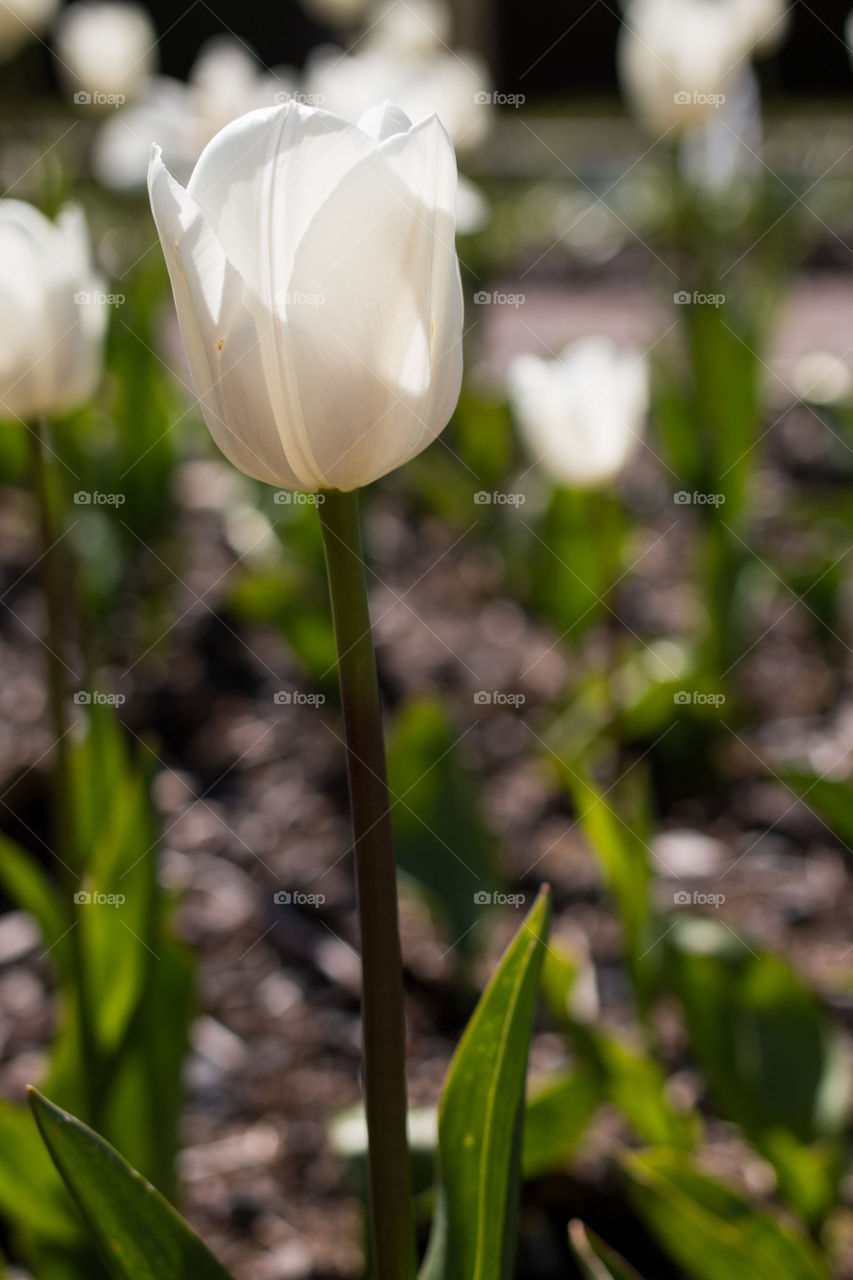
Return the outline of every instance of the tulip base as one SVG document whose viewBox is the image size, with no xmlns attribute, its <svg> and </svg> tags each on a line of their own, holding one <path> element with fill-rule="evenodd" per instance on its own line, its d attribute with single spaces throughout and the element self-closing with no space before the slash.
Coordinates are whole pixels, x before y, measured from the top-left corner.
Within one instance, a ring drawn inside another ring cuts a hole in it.
<svg viewBox="0 0 853 1280">
<path fill-rule="evenodd" d="M 364 1085 L 369 1145 L 369 1171 L 374 1280 L 413 1280 L 416 1268 L 410 1167 L 406 1129 L 405 1035 L 401 952 L 398 919 L 396 873 L 387 785 L 382 718 L 359 524 L 358 492 L 327 491 L 318 495 L 337 649 L 353 829 L 361 940 Z"/>
</svg>

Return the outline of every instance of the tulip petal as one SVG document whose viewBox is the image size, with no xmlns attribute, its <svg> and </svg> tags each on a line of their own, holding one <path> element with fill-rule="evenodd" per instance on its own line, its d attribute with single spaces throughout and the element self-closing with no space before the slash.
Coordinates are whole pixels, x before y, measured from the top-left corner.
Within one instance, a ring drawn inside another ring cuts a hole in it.
<svg viewBox="0 0 853 1280">
<path fill-rule="evenodd" d="M 452 145 L 439 121 L 434 117 L 404 133 L 393 134 L 340 180 L 333 196 L 317 211 L 296 252 L 285 332 L 289 367 L 296 371 L 301 412 L 310 428 L 312 448 L 326 486 L 349 489 L 368 483 L 415 455 L 447 424 L 455 406 L 461 382 L 462 295 L 455 249 L 456 166 Z M 298 306 L 298 299 L 324 298 L 322 305 Z"/>
<path fill-rule="evenodd" d="M 397 134 L 409 132 L 412 127 L 412 121 L 401 109 L 388 101 L 381 104 L 371 108 L 362 115 L 358 122 L 359 129 L 378 142 L 384 141 L 388 138 Z"/>
<path fill-rule="evenodd" d="M 193 198 L 170 176 L 157 148 L 152 155 L 149 176 L 151 203 L 168 267 L 194 386 L 211 434 L 226 457 L 246 473 L 265 482 L 291 488 L 304 488 L 303 478 L 295 473 L 287 458 L 265 386 L 260 333 L 254 315 L 245 304 L 244 283 L 226 257 L 216 237 Z"/>
</svg>

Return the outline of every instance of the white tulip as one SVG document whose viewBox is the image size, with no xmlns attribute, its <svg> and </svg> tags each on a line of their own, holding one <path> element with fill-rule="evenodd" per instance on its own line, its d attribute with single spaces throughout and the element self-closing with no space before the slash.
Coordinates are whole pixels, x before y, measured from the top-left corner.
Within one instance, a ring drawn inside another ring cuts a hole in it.
<svg viewBox="0 0 853 1280">
<path fill-rule="evenodd" d="M 702 124 L 729 95 L 754 42 L 754 34 L 735 12 L 740 0 L 631 0 L 626 10 L 618 47 L 618 66 L 623 89 L 633 110 L 650 130 L 681 132 Z"/>
<path fill-rule="evenodd" d="M 633 351 L 619 350 L 608 338 L 590 337 L 569 345 L 556 360 L 544 360 L 528 353 L 511 360 L 508 371 L 508 385 L 513 412 L 532 457 L 560 483 L 579 488 L 596 487 L 615 479 L 642 438 L 649 406 L 648 368 L 645 358 Z"/>
<path fill-rule="evenodd" d="M 788 33 L 790 26 L 790 11 L 787 0 L 731 0 L 744 26 L 746 38 L 754 47 L 757 54 L 765 55 L 774 52 L 781 44 Z"/>
<path fill-rule="evenodd" d="M 79 0 L 62 13 L 56 27 L 54 47 L 61 74 L 72 91 L 88 94 L 95 103 L 99 94 L 123 101 L 137 95 L 152 77 L 156 61 L 157 31 L 147 12 L 135 4 L 121 2 L 89 3 L 85 0 Z"/>
<path fill-rule="evenodd" d="M 228 123 L 254 109 L 278 103 L 297 91 L 296 73 L 287 67 L 265 71 L 245 44 L 225 35 L 209 39 L 201 48 L 186 83 L 167 77 L 154 77 L 137 101 L 104 123 L 97 134 L 92 161 L 95 174 L 104 185 L 117 190 L 129 190 L 146 185 L 151 145 L 156 141 L 162 146 L 167 167 L 185 183 L 205 146 Z"/>
<path fill-rule="evenodd" d="M 0 61 L 5 61 L 15 56 L 19 50 L 32 40 L 38 38 L 47 30 L 54 19 L 59 7 L 59 0 L 4 0 L 0 6 Z"/>
<path fill-rule="evenodd" d="M 447 425 L 461 386 L 462 293 L 454 242 L 456 167 L 452 145 L 436 117 L 415 126 L 390 103 L 373 111 L 356 127 L 325 111 L 292 102 L 251 113 L 225 128 L 205 149 L 185 189 L 171 177 L 155 149 L 149 175 L 151 202 L 170 274 L 193 382 L 209 429 L 223 453 L 246 474 L 275 485 L 315 492 L 325 488 L 348 490 L 367 484 L 420 452 Z"/>
<path fill-rule="evenodd" d="M 332 46 L 323 46 L 313 52 L 305 66 L 305 96 L 352 122 L 357 122 L 366 110 L 385 100 L 395 101 L 415 124 L 436 113 L 459 150 L 472 148 L 483 139 L 491 123 L 491 112 L 484 100 L 490 98 L 488 72 L 483 63 L 475 56 L 442 51 L 422 55 L 402 56 L 372 46 L 349 55 Z"/>
<path fill-rule="evenodd" d="M 74 206 L 65 209 L 54 224 L 30 204 L 5 198 L 0 201 L 0 418 L 31 419 L 39 415 L 63 413 L 86 400 L 93 392 L 101 375 L 103 339 L 106 327 L 106 297 L 92 266 L 89 241 L 83 212 Z"/>
</svg>

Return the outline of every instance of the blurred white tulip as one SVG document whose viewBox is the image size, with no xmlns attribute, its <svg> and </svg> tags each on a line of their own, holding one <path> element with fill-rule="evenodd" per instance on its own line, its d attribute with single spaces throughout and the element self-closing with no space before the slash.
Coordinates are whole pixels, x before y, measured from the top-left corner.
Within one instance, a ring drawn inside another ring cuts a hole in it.
<svg viewBox="0 0 853 1280">
<path fill-rule="evenodd" d="M 42 36 L 52 23 L 59 8 L 59 0 L 4 0 L 0 6 L 0 61 L 6 61 L 13 57 L 29 42 Z"/>
<path fill-rule="evenodd" d="M 54 36 L 54 51 L 58 61 L 60 74 L 77 101 L 114 106 L 136 96 L 152 77 L 156 64 L 157 31 L 146 10 L 135 4 L 120 2 L 91 3 L 81 0 L 65 9 L 58 20 Z"/>
<path fill-rule="evenodd" d="M 444 0 L 381 0 L 370 16 L 370 25 L 361 45 L 374 50 L 379 50 L 393 56 L 405 58 L 427 55 L 441 49 L 448 51 L 452 40 L 452 12 Z"/>
<path fill-rule="evenodd" d="M 162 145 L 166 165 L 181 181 L 186 182 L 205 145 L 228 123 L 254 109 L 277 104 L 296 93 L 296 73 L 287 67 L 266 71 L 245 44 L 227 36 L 217 36 L 203 44 L 186 84 L 167 77 L 154 77 L 137 102 L 103 124 L 96 139 L 92 161 L 95 174 L 104 185 L 117 190 L 131 190 L 145 186 L 152 142 Z"/>
<path fill-rule="evenodd" d="M 390 103 L 374 110 L 356 127 L 325 111 L 293 103 L 251 113 L 229 125 L 206 147 L 185 190 L 167 171 L 157 150 L 152 158 L 149 180 L 152 207 L 170 274 L 193 381 L 211 434 L 225 455 L 246 474 L 278 486 L 313 492 L 326 488 L 353 490 L 392 470 L 422 450 L 444 428 L 454 409 L 461 384 L 462 292 L 455 248 L 456 164 L 451 142 L 436 117 L 415 126 Z"/>
<path fill-rule="evenodd" d="M 84 215 L 80 209 L 68 206 L 54 223 L 26 202 L 0 199 L 0 418 L 31 419 L 40 415 L 62 413 L 85 401 L 94 391 L 101 375 L 103 339 L 107 321 L 107 301 L 102 282 L 94 271 Z"/>
<path fill-rule="evenodd" d="M 370 0 L 302 0 L 305 10 L 314 17 L 334 27 L 348 27 L 359 23 L 366 15 L 370 7 Z"/>
<path fill-rule="evenodd" d="M 333 46 L 323 46 L 314 51 L 306 63 L 304 84 L 307 98 L 353 122 L 357 121 L 366 110 L 385 100 L 395 101 L 415 124 L 437 113 L 459 151 L 469 150 L 481 142 L 491 125 L 490 82 L 486 66 L 475 56 L 444 51 L 408 56 L 394 54 L 386 50 L 369 48 L 348 55 Z"/>
<path fill-rule="evenodd" d="M 745 37 L 754 47 L 757 54 L 764 55 L 774 52 L 782 43 L 789 32 L 791 12 L 787 0 L 732 0 L 740 20 L 744 25 Z"/>
<path fill-rule="evenodd" d="M 722 105 L 740 73 L 742 62 L 754 43 L 734 9 L 742 0 L 631 0 L 626 8 L 618 46 L 618 64 L 623 90 L 633 110 L 650 130 L 682 132 L 701 124 Z"/>
<path fill-rule="evenodd" d="M 475 234 L 484 229 L 491 219 L 492 213 L 491 205 L 483 192 L 477 185 L 460 175 L 458 180 L 457 201 L 457 229 L 460 234 L 467 235 Z"/>
<path fill-rule="evenodd" d="M 508 387 L 512 409 L 532 458 L 553 476 L 556 481 L 569 487 L 590 488 L 604 485 L 616 478 L 642 439 L 649 407 L 649 378 L 646 358 L 634 351 L 618 349 L 607 337 L 588 337 L 568 346 L 557 359 L 545 360 L 528 353 L 511 360 L 508 370 Z"/>
</svg>

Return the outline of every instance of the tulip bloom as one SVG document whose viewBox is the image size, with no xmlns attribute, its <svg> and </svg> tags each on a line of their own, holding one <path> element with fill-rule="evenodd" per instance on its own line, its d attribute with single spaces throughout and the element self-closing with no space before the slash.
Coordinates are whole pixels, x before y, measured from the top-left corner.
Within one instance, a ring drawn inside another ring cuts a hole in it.
<svg viewBox="0 0 853 1280">
<path fill-rule="evenodd" d="M 531 455 L 560 483 L 577 488 L 593 488 L 615 479 L 641 440 L 649 405 L 648 371 L 645 359 L 634 352 L 618 350 L 609 339 L 590 337 L 568 346 L 558 359 L 547 361 L 529 354 L 517 357 L 510 363 L 508 377 L 511 405 Z"/>
<path fill-rule="evenodd" d="M 103 339 L 107 322 L 106 303 L 101 284 L 93 269 L 86 225 L 82 210 L 68 206 L 54 223 L 25 201 L 0 199 L 0 418 L 31 419 L 38 416 L 66 412 L 91 396 L 101 375 Z"/>
<path fill-rule="evenodd" d="M 76 94 L 75 101 L 114 106 L 135 95 L 149 82 L 155 68 L 157 32 L 146 10 L 132 3 L 89 3 L 79 0 L 63 11 L 56 28 L 55 49 L 61 75 Z"/>
<path fill-rule="evenodd" d="M 416 456 L 443 429 L 453 412 L 461 384 L 462 293 L 455 247 L 456 166 L 452 145 L 435 116 L 416 127 L 391 104 L 375 109 L 356 127 L 325 111 L 291 103 L 253 112 L 227 126 L 205 149 L 185 189 L 170 176 L 155 148 L 149 174 L 151 202 L 170 275 L 194 385 L 211 434 L 225 455 L 246 474 L 277 486 L 312 492 L 327 489 L 354 490 Z"/>
</svg>

